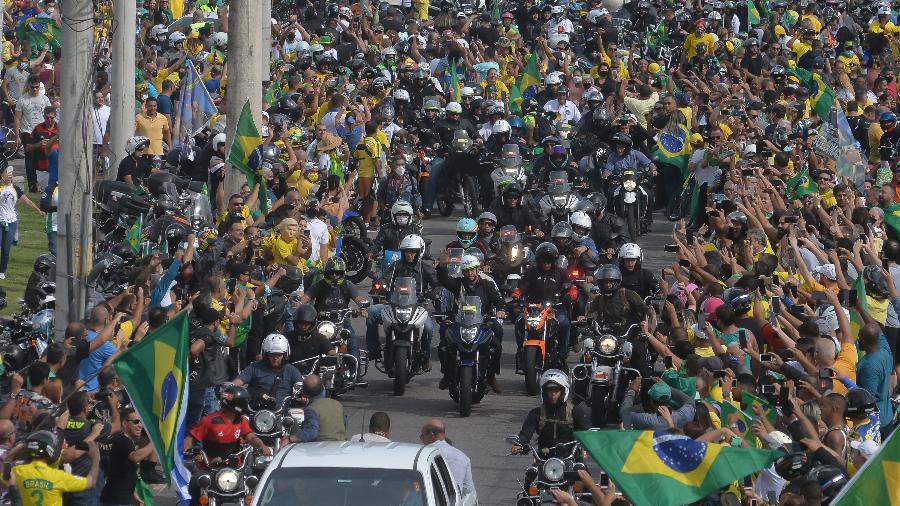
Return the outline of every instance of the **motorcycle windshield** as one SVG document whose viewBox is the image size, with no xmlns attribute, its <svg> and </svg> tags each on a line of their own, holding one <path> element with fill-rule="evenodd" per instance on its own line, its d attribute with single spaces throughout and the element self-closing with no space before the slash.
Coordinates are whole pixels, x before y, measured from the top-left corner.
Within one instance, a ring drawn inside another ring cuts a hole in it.
<svg viewBox="0 0 900 506">
<path fill-rule="evenodd" d="M 209 224 L 213 223 L 213 217 L 209 201 L 209 198 L 199 194 L 196 194 L 191 197 L 191 206 L 189 212 L 189 220 L 198 219 L 205 223 Z"/>
<path fill-rule="evenodd" d="M 572 190 L 565 171 L 553 171 L 550 173 L 548 191 L 552 196 L 564 195 L 568 194 Z"/>
<path fill-rule="evenodd" d="M 469 327 L 479 325 L 483 322 L 483 318 L 481 310 L 481 301 L 480 297 L 474 296 L 465 296 L 460 299 L 457 323 L 462 327 Z"/>
<path fill-rule="evenodd" d="M 506 244 L 514 244 L 519 242 L 519 234 L 516 229 L 514 225 L 506 225 L 500 228 L 498 233 L 501 243 Z"/>
<path fill-rule="evenodd" d="M 391 304 L 397 307 L 407 307 L 416 305 L 418 301 L 416 287 L 416 282 L 414 278 L 408 277 L 398 277 L 394 283 L 394 288 L 391 295 Z"/>
</svg>

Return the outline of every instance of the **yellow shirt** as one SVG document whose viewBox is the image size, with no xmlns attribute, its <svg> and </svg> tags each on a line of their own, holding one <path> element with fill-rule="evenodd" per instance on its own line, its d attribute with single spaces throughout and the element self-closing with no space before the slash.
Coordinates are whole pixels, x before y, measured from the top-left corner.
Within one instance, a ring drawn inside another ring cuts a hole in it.
<svg viewBox="0 0 900 506">
<path fill-rule="evenodd" d="M 867 295 L 868 311 L 869 315 L 875 320 L 882 325 L 886 324 L 887 310 L 889 303 L 889 299 L 880 299 Z"/>
<path fill-rule="evenodd" d="M 297 264 L 288 261 L 287 257 L 293 255 L 296 249 L 299 240 L 295 238 L 295 239 L 289 242 L 284 240 L 279 234 L 274 239 L 267 241 L 272 252 L 276 263 L 280 265 L 291 265 L 296 266 Z"/>
<path fill-rule="evenodd" d="M 251 217 L 251 212 L 248 206 L 244 205 L 243 204 L 240 214 L 242 218 L 242 225 L 245 229 L 247 225 L 247 220 Z M 218 215 L 216 220 L 216 224 L 219 225 L 233 212 L 226 208 Z"/>
<path fill-rule="evenodd" d="M 892 21 L 888 21 L 883 27 L 877 20 L 870 24 L 869 29 L 870 32 L 875 34 L 884 32 L 890 35 L 900 33 L 900 29 Z"/>
<path fill-rule="evenodd" d="M 825 209 L 828 209 L 836 205 L 837 205 L 836 198 L 834 197 L 833 190 L 829 190 L 820 195 L 821 203 Z"/>
<path fill-rule="evenodd" d="M 162 91 L 162 85 L 165 80 L 171 76 L 172 72 L 167 69 L 159 69 L 156 76 L 151 79 L 154 86 L 157 90 Z M 175 77 L 177 78 L 177 73 L 175 73 Z"/>
<path fill-rule="evenodd" d="M 836 358 L 835 362 L 832 367 L 836 372 L 847 377 L 855 383 L 856 381 L 856 367 L 858 360 L 858 353 L 854 343 L 849 343 L 845 342 L 841 344 L 841 351 Z M 846 395 L 847 389 L 842 382 L 838 380 L 833 380 L 833 390 L 838 393 Z"/>
<path fill-rule="evenodd" d="M 42 461 L 37 460 L 13 467 L 12 472 L 23 506 L 62 506 L 63 493 L 80 492 L 87 489 L 88 481 L 86 477 L 79 477 L 50 466 Z"/>
<path fill-rule="evenodd" d="M 716 39 L 711 33 L 704 33 L 704 35 L 699 37 L 696 34 L 692 33 L 685 38 L 684 48 L 689 59 L 697 56 L 697 44 L 701 42 L 705 44 L 708 51 L 712 49 Z"/>
<path fill-rule="evenodd" d="M 495 83 L 495 85 L 499 93 L 503 96 L 508 95 L 509 91 L 507 87 L 502 81 L 498 79 Z M 480 85 L 483 92 L 488 85 L 487 81 L 482 81 Z"/>
<path fill-rule="evenodd" d="M 854 53 L 849 57 L 845 56 L 842 52 L 842 54 L 838 55 L 836 59 L 843 67 L 845 73 L 849 73 L 854 65 L 857 67 L 862 66 L 859 57 Z"/>
<path fill-rule="evenodd" d="M 373 177 L 375 170 L 375 161 L 380 159 L 382 148 L 382 144 L 377 137 L 368 136 L 364 138 L 362 142 L 357 147 L 354 154 L 358 161 L 358 169 L 359 177 Z"/>
<path fill-rule="evenodd" d="M 822 24 L 816 16 L 809 14 L 805 14 L 801 16 L 801 22 L 806 20 L 812 29 L 818 34 L 822 29 Z"/>
<path fill-rule="evenodd" d="M 792 44 L 791 49 L 795 54 L 798 60 L 807 52 L 811 50 L 812 46 L 803 42 L 798 40 Z"/>
<path fill-rule="evenodd" d="M 170 130 L 168 120 L 165 115 L 158 113 L 152 118 L 143 113 L 139 113 L 135 118 L 135 135 L 145 136 L 151 141 L 145 154 L 152 155 L 164 155 L 163 145 L 164 133 Z"/>
</svg>

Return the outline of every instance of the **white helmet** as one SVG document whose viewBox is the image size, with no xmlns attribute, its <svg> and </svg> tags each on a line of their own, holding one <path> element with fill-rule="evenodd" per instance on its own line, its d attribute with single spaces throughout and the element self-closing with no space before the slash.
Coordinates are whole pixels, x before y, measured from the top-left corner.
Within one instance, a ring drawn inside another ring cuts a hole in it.
<svg viewBox="0 0 900 506">
<path fill-rule="evenodd" d="M 545 86 L 559 85 L 561 84 L 561 80 L 557 74 L 553 73 L 552 73 L 546 77 L 545 82 Z"/>
<path fill-rule="evenodd" d="M 564 401 L 568 399 L 570 388 L 569 378 L 564 372 L 558 369 L 550 369 L 543 373 L 540 379 L 540 385 L 542 392 L 547 385 L 553 383 L 564 389 L 564 395 L 563 399 Z"/>
<path fill-rule="evenodd" d="M 393 47 L 388 47 L 383 50 L 382 51 L 382 57 L 386 59 L 388 56 L 392 56 L 396 57 L 397 55 L 397 50 Z"/>
<path fill-rule="evenodd" d="M 501 120 L 503 119 L 497 121 L 491 126 L 492 134 L 500 134 L 507 133 L 511 132 L 511 128 L 509 123 L 505 120 Z"/>
<path fill-rule="evenodd" d="M 174 45 L 185 40 L 186 36 L 181 32 L 176 31 L 176 32 L 171 33 L 168 38 L 171 45 Z"/>
<path fill-rule="evenodd" d="M 224 32 L 218 32 L 213 34 L 210 39 L 212 47 L 221 50 L 227 49 L 228 39 L 228 34 Z"/>
<path fill-rule="evenodd" d="M 589 23 L 593 24 L 597 24 L 601 17 L 604 15 L 600 9 L 594 9 L 589 11 L 587 15 L 587 19 Z"/>
<path fill-rule="evenodd" d="M 140 146 L 148 146 L 150 142 L 149 138 L 142 136 L 135 136 L 128 139 L 125 146 L 125 150 L 128 155 L 132 155 Z"/>
<path fill-rule="evenodd" d="M 445 110 L 449 113 L 461 114 L 462 112 L 462 105 L 457 102 L 449 102 L 446 106 Z"/>
<path fill-rule="evenodd" d="M 470 96 L 475 96 L 475 91 L 473 87 L 466 86 L 461 89 L 461 96 L 465 97 Z"/>
<path fill-rule="evenodd" d="M 722 15 L 718 12 L 717 11 L 713 11 L 709 14 L 708 19 L 711 21 L 719 21 L 722 19 Z"/>
<path fill-rule="evenodd" d="M 425 242 L 422 237 L 416 234 L 411 234 L 404 237 L 401 241 L 399 247 L 400 252 L 411 249 L 418 250 L 420 255 L 424 254 L 425 246 Z"/>
<path fill-rule="evenodd" d="M 561 5 L 554 5 L 551 9 L 551 13 L 554 15 L 560 15 L 564 13 L 566 8 Z"/>
<path fill-rule="evenodd" d="M 470 270 L 479 268 L 481 264 L 477 257 L 473 255 L 465 254 L 461 259 L 460 266 L 461 270 Z"/>
<path fill-rule="evenodd" d="M 166 25 L 162 24 L 159 24 L 152 27 L 150 31 L 150 38 L 158 42 L 164 42 L 168 36 L 168 29 Z"/>
<path fill-rule="evenodd" d="M 891 9 L 888 5 L 884 5 L 879 8 L 877 13 L 879 16 L 882 15 L 891 15 Z"/>
<path fill-rule="evenodd" d="M 582 211 L 575 211 L 570 217 L 569 221 L 572 226 L 577 226 L 585 228 L 590 230 L 592 226 L 592 222 L 590 218 L 587 214 Z M 573 238 L 580 242 L 588 236 L 576 233 L 573 228 Z"/>
<path fill-rule="evenodd" d="M 404 200 L 397 200 L 392 206 L 390 210 L 391 217 L 395 224 L 401 226 L 405 226 L 409 224 L 414 211 L 410 203 Z M 401 214 L 406 214 L 407 216 L 404 223 L 398 223 L 398 216 Z"/>
<path fill-rule="evenodd" d="M 225 144 L 227 138 L 225 133 L 219 133 L 214 136 L 212 140 L 214 150 L 220 144 Z"/>
<path fill-rule="evenodd" d="M 408 102 L 410 101 L 410 97 L 409 92 L 403 89 L 396 89 L 393 94 L 393 98 L 396 100 L 400 100 Z"/>
<path fill-rule="evenodd" d="M 281 354 L 290 355 L 290 345 L 288 339 L 282 334 L 273 333 L 266 336 L 263 341 L 261 346 L 263 354 Z"/>
<path fill-rule="evenodd" d="M 642 251 L 639 245 L 632 243 L 626 243 L 619 248 L 618 255 L 619 259 L 633 259 L 642 260 Z"/>
</svg>

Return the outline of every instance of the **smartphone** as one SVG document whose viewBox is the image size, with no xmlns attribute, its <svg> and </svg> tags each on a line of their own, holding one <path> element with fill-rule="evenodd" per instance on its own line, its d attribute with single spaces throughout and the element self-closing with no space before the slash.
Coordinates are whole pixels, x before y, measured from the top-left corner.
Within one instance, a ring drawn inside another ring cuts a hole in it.
<svg viewBox="0 0 900 506">
<path fill-rule="evenodd" d="M 713 373 L 714 378 L 721 379 L 726 377 L 726 372 L 723 370 L 718 370 Z"/>
<path fill-rule="evenodd" d="M 748 345 L 746 337 L 745 332 L 740 332 L 739 335 L 739 341 L 740 347 L 741 349 L 745 349 L 749 346 Z"/>
<path fill-rule="evenodd" d="M 748 502 L 748 506 L 759 506 L 759 501 L 756 499 L 754 498 L 750 498 Z"/>
<path fill-rule="evenodd" d="M 764 286 L 768 286 L 772 284 L 774 279 L 770 276 L 760 276 L 759 278 L 761 282 Z"/>
<path fill-rule="evenodd" d="M 794 224 L 798 223 L 798 219 L 797 216 L 787 216 L 783 217 L 782 222 L 786 224 Z"/>
<path fill-rule="evenodd" d="M 821 291 L 812 292 L 811 297 L 814 300 L 818 301 L 822 301 L 826 300 L 825 292 Z"/>
<path fill-rule="evenodd" d="M 753 476 L 749 475 L 745 477 L 744 476 L 742 483 L 742 488 L 747 489 L 752 489 L 753 487 L 752 477 Z"/>
<path fill-rule="evenodd" d="M 715 218 L 720 216 L 720 215 L 719 211 L 714 209 L 707 212 L 708 216 L 713 217 Z"/>
<path fill-rule="evenodd" d="M 775 393 L 775 385 L 773 384 L 765 384 L 760 386 L 760 393 L 766 395 L 771 395 Z"/>
<path fill-rule="evenodd" d="M 667 244 L 663 247 L 665 252 L 673 253 L 677 253 L 679 250 L 679 248 L 677 244 Z"/>
<path fill-rule="evenodd" d="M 850 290 L 848 294 L 848 306 L 854 306 L 857 304 L 858 300 L 858 292 L 855 290 Z"/>
<path fill-rule="evenodd" d="M 686 259 L 680 259 L 678 264 L 684 267 L 689 268 L 691 265 L 690 261 Z"/>
<path fill-rule="evenodd" d="M 609 477 L 606 473 L 601 471 L 600 473 L 599 480 L 599 484 L 601 488 L 608 488 L 609 484 Z"/>
<path fill-rule="evenodd" d="M 749 176 L 753 176 L 754 172 L 753 173 L 753 169 L 742 169 L 741 174 L 746 177 Z"/>
<path fill-rule="evenodd" d="M 773 296 L 770 300 L 770 306 L 773 314 L 777 316 L 781 314 L 782 310 L 782 302 L 780 296 Z"/>
<path fill-rule="evenodd" d="M 464 248 L 450 248 L 448 252 L 451 263 L 460 263 L 462 258 L 464 254 Z"/>
<path fill-rule="evenodd" d="M 674 367 L 673 358 L 670 356 L 665 356 L 664 359 L 664 363 L 667 369 L 673 369 Z"/>
<path fill-rule="evenodd" d="M 738 382 L 736 378 L 733 378 L 731 381 L 731 388 L 733 389 L 737 388 L 738 384 Z"/>
<path fill-rule="evenodd" d="M 762 353 L 764 354 L 760 354 L 760 362 L 765 363 L 775 362 L 774 361 L 774 354 L 770 353 Z"/>
<path fill-rule="evenodd" d="M 692 231 L 688 231 L 686 235 L 686 239 L 687 245 L 693 246 L 695 238 L 694 236 L 694 232 Z"/>
<path fill-rule="evenodd" d="M 831 368 L 821 368 L 818 373 L 819 385 L 820 390 L 827 390 L 833 388 L 833 381 L 834 373 Z"/>
</svg>

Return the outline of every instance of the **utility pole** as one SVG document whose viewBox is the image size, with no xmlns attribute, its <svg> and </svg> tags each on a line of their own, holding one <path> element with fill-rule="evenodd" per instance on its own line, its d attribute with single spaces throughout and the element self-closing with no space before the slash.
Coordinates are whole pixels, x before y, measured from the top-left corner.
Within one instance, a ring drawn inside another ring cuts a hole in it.
<svg viewBox="0 0 900 506">
<path fill-rule="evenodd" d="M 272 38 L 272 25 L 271 21 L 272 15 L 272 0 L 260 0 L 260 10 L 262 37 L 261 50 L 262 54 L 259 61 L 260 67 L 260 78 L 261 82 L 269 81 L 270 77 L 271 46 Z"/>
<path fill-rule="evenodd" d="M 262 88 L 258 63 L 266 52 L 262 51 L 261 45 L 262 41 L 259 3 L 248 1 L 230 2 L 228 18 L 228 82 L 226 91 L 227 109 L 227 145 L 231 146 L 239 117 L 244 103 L 248 98 L 255 123 L 259 127 L 261 118 Z M 229 166 L 226 170 L 224 188 L 226 199 L 231 195 L 239 192 L 241 185 L 247 180 L 243 174 Z"/>
<path fill-rule="evenodd" d="M 135 111 L 135 50 L 136 6 L 135 2 L 123 1 L 115 1 L 114 6 L 114 27 L 112 55 L 115 59 L 112 66 L 113 75 L 111 77 L 111 111 L 109 123 L 110 134 L 109 143 L 109 171 L 105 178 L 112 180 L 116 179 L 119 162 L 126 156 L 124 150 L 127 139 L 133 135 Z"/>
<path fill-rule="evenodd" d="M 62 108 L 60 126 L 60 164 L 59 179 L 57 293 L 55 336 L 61 340 L 68 323 L 83 318 L 87 299 L 84 281 L 92 266 L 92 224 L 91 213 L 92 169 L 92 129 L 91 118 L 93 74 L 93 57 L 92 53 L 94 16 L 93 0 L 67 0 L 58 4 L 63 18 L 61 25 L 62 50 L 61 97 Z"/>
</svg>

